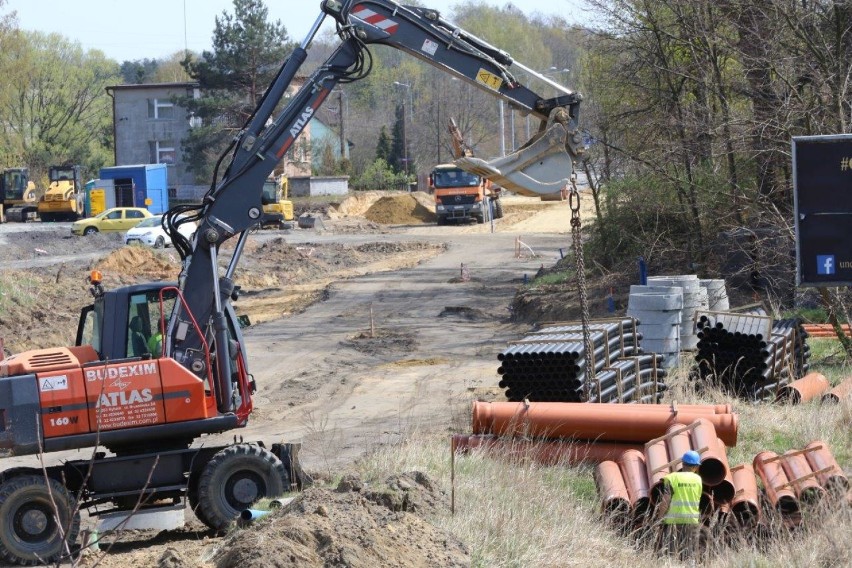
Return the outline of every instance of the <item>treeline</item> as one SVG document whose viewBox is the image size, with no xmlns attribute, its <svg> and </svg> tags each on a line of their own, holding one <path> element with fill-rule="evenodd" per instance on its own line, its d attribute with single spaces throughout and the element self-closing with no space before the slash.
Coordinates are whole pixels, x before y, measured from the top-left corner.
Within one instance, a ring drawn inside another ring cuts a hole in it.
<svg viewBox="0 0 852 568">
<path fill-rule="evenodd" d="M 0 16 L 0 131 L 0 167 L 29 167 L 33 179 L 45 178 L 49 165 L 70 162 L 81 164 L 91 171 L 112 162 L 112 120 L 110 100 L 103 88 L 119 82 L 118 65 L 98 51 L 84 51 L 79 44 L 59 35 L 19 30 L 12 14 Z M 5 0 L 0 0 L 0 15 L 5 6 Z"/>
<path fill-rule="evenodd" d="M 792 136 L 849 133 L 851 116 L 852 3 L 827 0 L 591 0 L 601 25 L 583 41 L 583 82 L 586 98 L 584 123 L 597 139 L 586 165 L 599 185 L 598 201 L 602 218 L 595 231 L 596 259 L 610 265 L 642 255 L 658 268 L 739 270 L 742 282 L 775 293 L 784 302 L 792 295 L 794 259 L 791 142 Z"/>
</svg>

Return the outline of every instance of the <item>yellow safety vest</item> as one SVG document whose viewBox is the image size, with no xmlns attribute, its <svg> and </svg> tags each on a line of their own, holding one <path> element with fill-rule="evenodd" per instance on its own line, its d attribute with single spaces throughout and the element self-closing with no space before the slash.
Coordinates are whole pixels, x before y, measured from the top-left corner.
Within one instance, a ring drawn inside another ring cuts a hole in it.
<svg viewBox="0 0 852 568">
<path fill-rule="evenodd" d="M 698 524 L 700 520 L 700 514 L 699 505 L 702 492 L 702 480 L 698 474 L 690 472 L 675 472 L 665 476 L 664 483 L 671 493 L 671 502 L 663 522 L 667 524 Z"/>
</svg>

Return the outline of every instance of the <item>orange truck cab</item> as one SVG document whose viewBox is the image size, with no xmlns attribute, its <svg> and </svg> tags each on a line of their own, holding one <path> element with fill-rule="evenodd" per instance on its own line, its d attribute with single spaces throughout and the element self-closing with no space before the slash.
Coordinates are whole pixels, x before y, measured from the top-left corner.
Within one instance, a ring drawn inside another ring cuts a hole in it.
<svg viewBox="0 0 852 568">
<path fill-rule="evenodd" d="M 494 200 L 495 218 L 499 218 L 502 214 L 497 214 L 499 201 L 499 188 L 495 186 L 488 180 L 475 174 L 465 171 L 453 164 L 442 164 L 434 167 L 429 177 L 430 192 L 434 194 L 436 209 L 437 224 L 442 225 L 452 221 L 467 221 L 474 220 L 480 224 L 490 217 L 488 213 L 489 200 Z"/>
</svg>

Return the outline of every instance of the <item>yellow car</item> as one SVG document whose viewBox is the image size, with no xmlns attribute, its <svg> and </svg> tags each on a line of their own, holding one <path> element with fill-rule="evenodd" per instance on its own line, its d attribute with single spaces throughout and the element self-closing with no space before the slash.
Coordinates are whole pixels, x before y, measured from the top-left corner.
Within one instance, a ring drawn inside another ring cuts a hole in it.
<svg viewBox="0 0 852 568">
<path fill-rule="evenodd" d="M 73 235 L 89 235 L 100 232 L 111 232 L 128 231 L 147 218 L 152 217 L 152 215 L 147 209 L 130 207 L 118 207 L 106 210 L 94 217 L 77 221 L 72 224 L 71 231 Z"/>
</svg>

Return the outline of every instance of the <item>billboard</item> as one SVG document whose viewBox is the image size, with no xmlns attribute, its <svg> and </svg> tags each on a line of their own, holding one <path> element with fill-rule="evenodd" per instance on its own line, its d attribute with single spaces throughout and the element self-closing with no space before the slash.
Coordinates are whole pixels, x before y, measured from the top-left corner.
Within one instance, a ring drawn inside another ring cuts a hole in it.
<svg viewBox="0 0 852 568">
<path fill-rule="evenodd" d="M 793 137 L 792 146 L 797 269 L 796 282 L 798 286 L 852 286 L 852 135 L 817 136 Z"/>
</svg>

